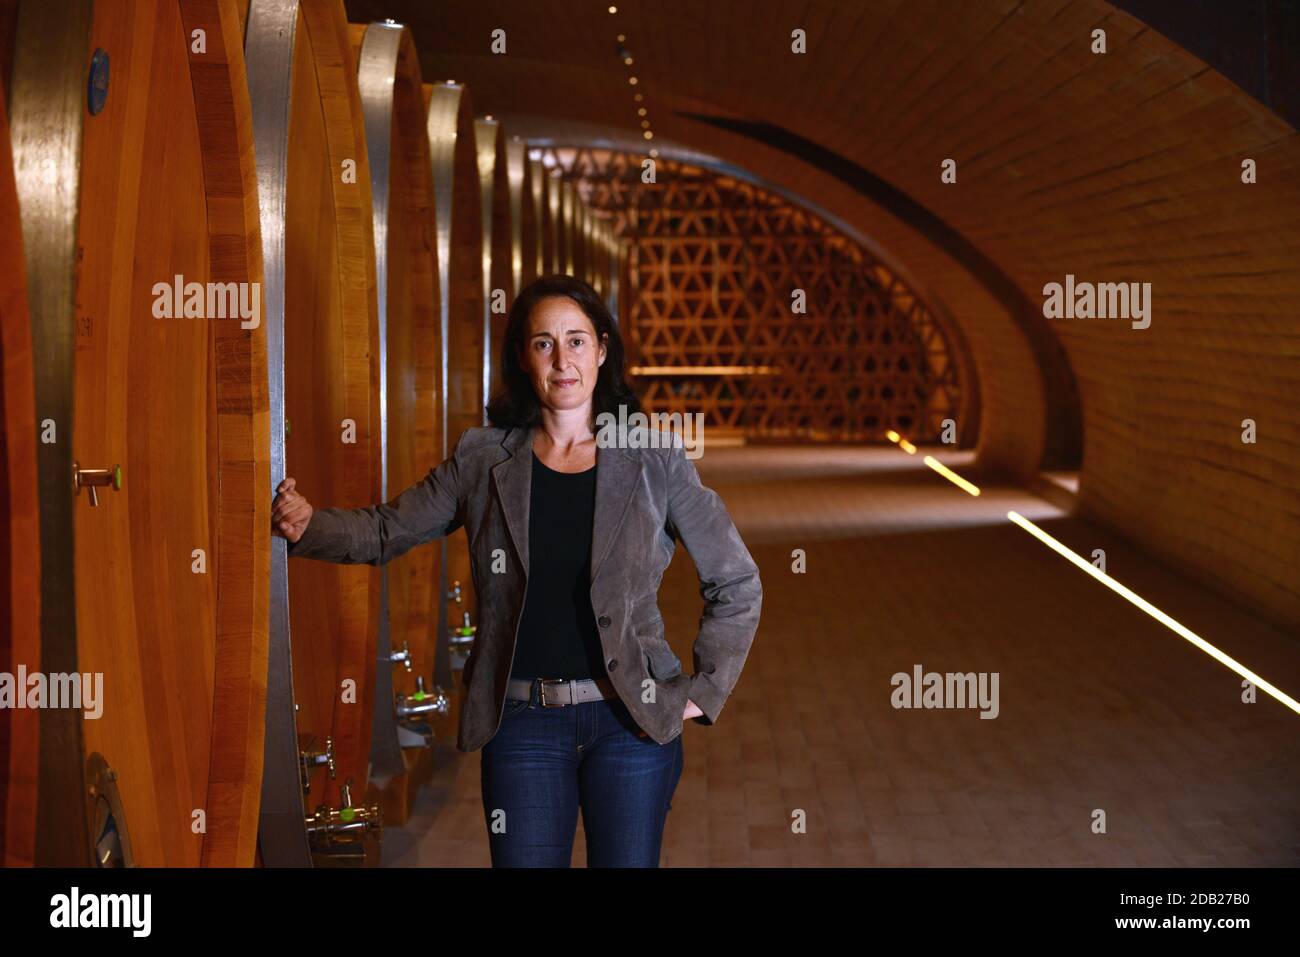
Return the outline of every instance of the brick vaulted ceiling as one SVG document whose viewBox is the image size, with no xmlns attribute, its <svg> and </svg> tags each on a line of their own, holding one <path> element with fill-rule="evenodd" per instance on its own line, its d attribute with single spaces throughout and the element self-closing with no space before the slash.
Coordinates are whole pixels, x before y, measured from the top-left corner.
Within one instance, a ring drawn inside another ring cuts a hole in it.
<svg viewBox="0 0 1300 957">
<path fill-rule="evenodd" d="M 1069 407 L 1082 409 L 1081 509 L 1187 573 L 1287 626 L 1300 626 L 1300 142 L 1290 124 L 1186 50 L 1104 0 L 619 0 L 612 16 L 607 2 L 583 0 L 346 0 L 352 21 L 392 17 L 413 27 L 426 79 L 468 82 L 476 111 L 537 128 L 592 125 L 622 137 L 642 135 L 636 108 L 645 105 L 657 145 L 676 144 L 736 164 L 842 217 L 888 252 L 965 330 L 981 382 L 980 464 L 1026 479 L 1069 447 Z M 1121 319 L 1044 319 L 1043 286 L 1069 274 L 1084 282 L 1151 282 L 1151 326 L 1140 331 Z M 949 157 L 957 162 L 957 183 L 940 182 L 940 164 Z M 1105 29 L 1108 53 L 1091 53 L 1091 31 Z M 491 33 L 506 30 L 507 53 L 491 54 Z M 791 30 L 807 33 L 807 53 L 791 52 Z M 1258 163 L 1258 183 L 1241 183 L 1245 159 Z M 1258 442 L 1242 442 L 1242 420 L 1256 420 Z M 635 62 L 629 68 L 616 54 L 618 33 Z"/>
</svg>

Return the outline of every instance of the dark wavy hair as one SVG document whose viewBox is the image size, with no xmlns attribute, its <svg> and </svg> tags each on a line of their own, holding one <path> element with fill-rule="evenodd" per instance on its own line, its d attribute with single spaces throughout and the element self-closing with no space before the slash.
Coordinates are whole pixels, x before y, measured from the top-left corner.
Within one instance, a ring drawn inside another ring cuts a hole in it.
<svg viewBox="0 0 1300 957">
<path fill-rule="evenodd" d="M 536 279 L 525 286 L 516 297 L 509 313 L 499 356 L 501 388 L 485 407 L 489 421 L 495 427 L 535 426 L 541 423 L 541 406 L 522 362 L 532 310 L 541 300 L 552 297 L 566 297 L 578 305 L 592 322 L 598 346 L 603 341 L 607 350 L 605 362 L 600 365 L 592 398 L 593 430 L 597 416 L 607 412 L 617 417 L 621 406 L 625 406 L 627 417 L 642 409 L 626 377 L 625 350 L 618 328 L 600 295 L 586 282 L 570 275 L 550 274 Z"/>
</svg>

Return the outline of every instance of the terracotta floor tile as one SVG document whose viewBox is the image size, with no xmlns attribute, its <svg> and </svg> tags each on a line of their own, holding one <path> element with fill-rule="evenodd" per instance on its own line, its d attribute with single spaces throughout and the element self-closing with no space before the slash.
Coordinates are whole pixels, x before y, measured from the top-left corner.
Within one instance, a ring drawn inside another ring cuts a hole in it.
<svg viewBox="0 0 1300 957">
<path fill-rule="evenodd" d="M 1012 507 L 1082 555 L 1105 547 L 1110 573 L 1158 607 L 1293 695 L 1300 691 L 1300 659 L 1294 639 L 1183 579 L 1114 534 L 971 470 L 969 453 L 936 453 L 940 459 L 982 486 L 983 495 L 972 499 L 896 448 L 758 446 L 711 449 L 697 464 L 703 481 L 721 494 L 763 574 L 763 618 L 740 681 L 715 726 L 685 725 L 685 768 L 667 823 L 662 861 L 669 866 L 1296 866 L 1300 861 L 1300 748 L 1295 716 L 1262 693 L 1256 705 L 1241 704 L 1238 677 L 1059 557 L 1005 519 Z M 385 829 L 385 863 L 392 866 L 489 866 L 479 790 L 479 756 L 442 747 L 436 788 L 424 791 L 407 826 Z M 999 717 L 981 720 L 978 711 L 892 707 L 892 675 L 923 671 L 999 673 Z M 659 592 L 667 635 L 687 670 L 702 604 L 691 558 L 679 547 Z M 790 811 L 805 809 L 810 832 L 790 834 Z M 1107 814 L 1108 834 L 1090 833 L 1094 808 Z M 793 548 L 805 550 L 807 573 L 791 573 Z M 580 825 L 573 864 L 586 862 Z"/>
</svg>

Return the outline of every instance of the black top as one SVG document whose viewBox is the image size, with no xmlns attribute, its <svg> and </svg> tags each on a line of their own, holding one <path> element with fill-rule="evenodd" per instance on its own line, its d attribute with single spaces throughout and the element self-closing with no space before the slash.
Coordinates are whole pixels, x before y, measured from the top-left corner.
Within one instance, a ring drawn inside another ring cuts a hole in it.
<svg viewBox="0 0 1300 957">
<path fill-rule="evenodd" d="M 606 676 L 601 644 L 590 599 L 592 541 L 597 467 L 578 473 L 563 473 L 550 469 L 533 453 L 530 501 L 528 582 L 511 677 L 527 679 L 542 678 L 581 679 Z"/>
</svg>

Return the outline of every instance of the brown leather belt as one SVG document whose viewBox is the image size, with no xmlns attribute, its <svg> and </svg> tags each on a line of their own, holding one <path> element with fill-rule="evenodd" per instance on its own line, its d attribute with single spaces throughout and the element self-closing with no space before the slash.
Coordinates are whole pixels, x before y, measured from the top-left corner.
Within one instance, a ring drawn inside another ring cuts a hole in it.
<svg viewBox="0 0 1300 957">
<path fill-rule="evenodd" d="M 619 697 L 612 683 L 606 676 L 595 679 L 510 679 L 507 686 L 507 698 L 532 701 L 533 688 L 537 688 L 537 700 L 543 707 L 558 707 L 590 701 Z"/>
</svg>

